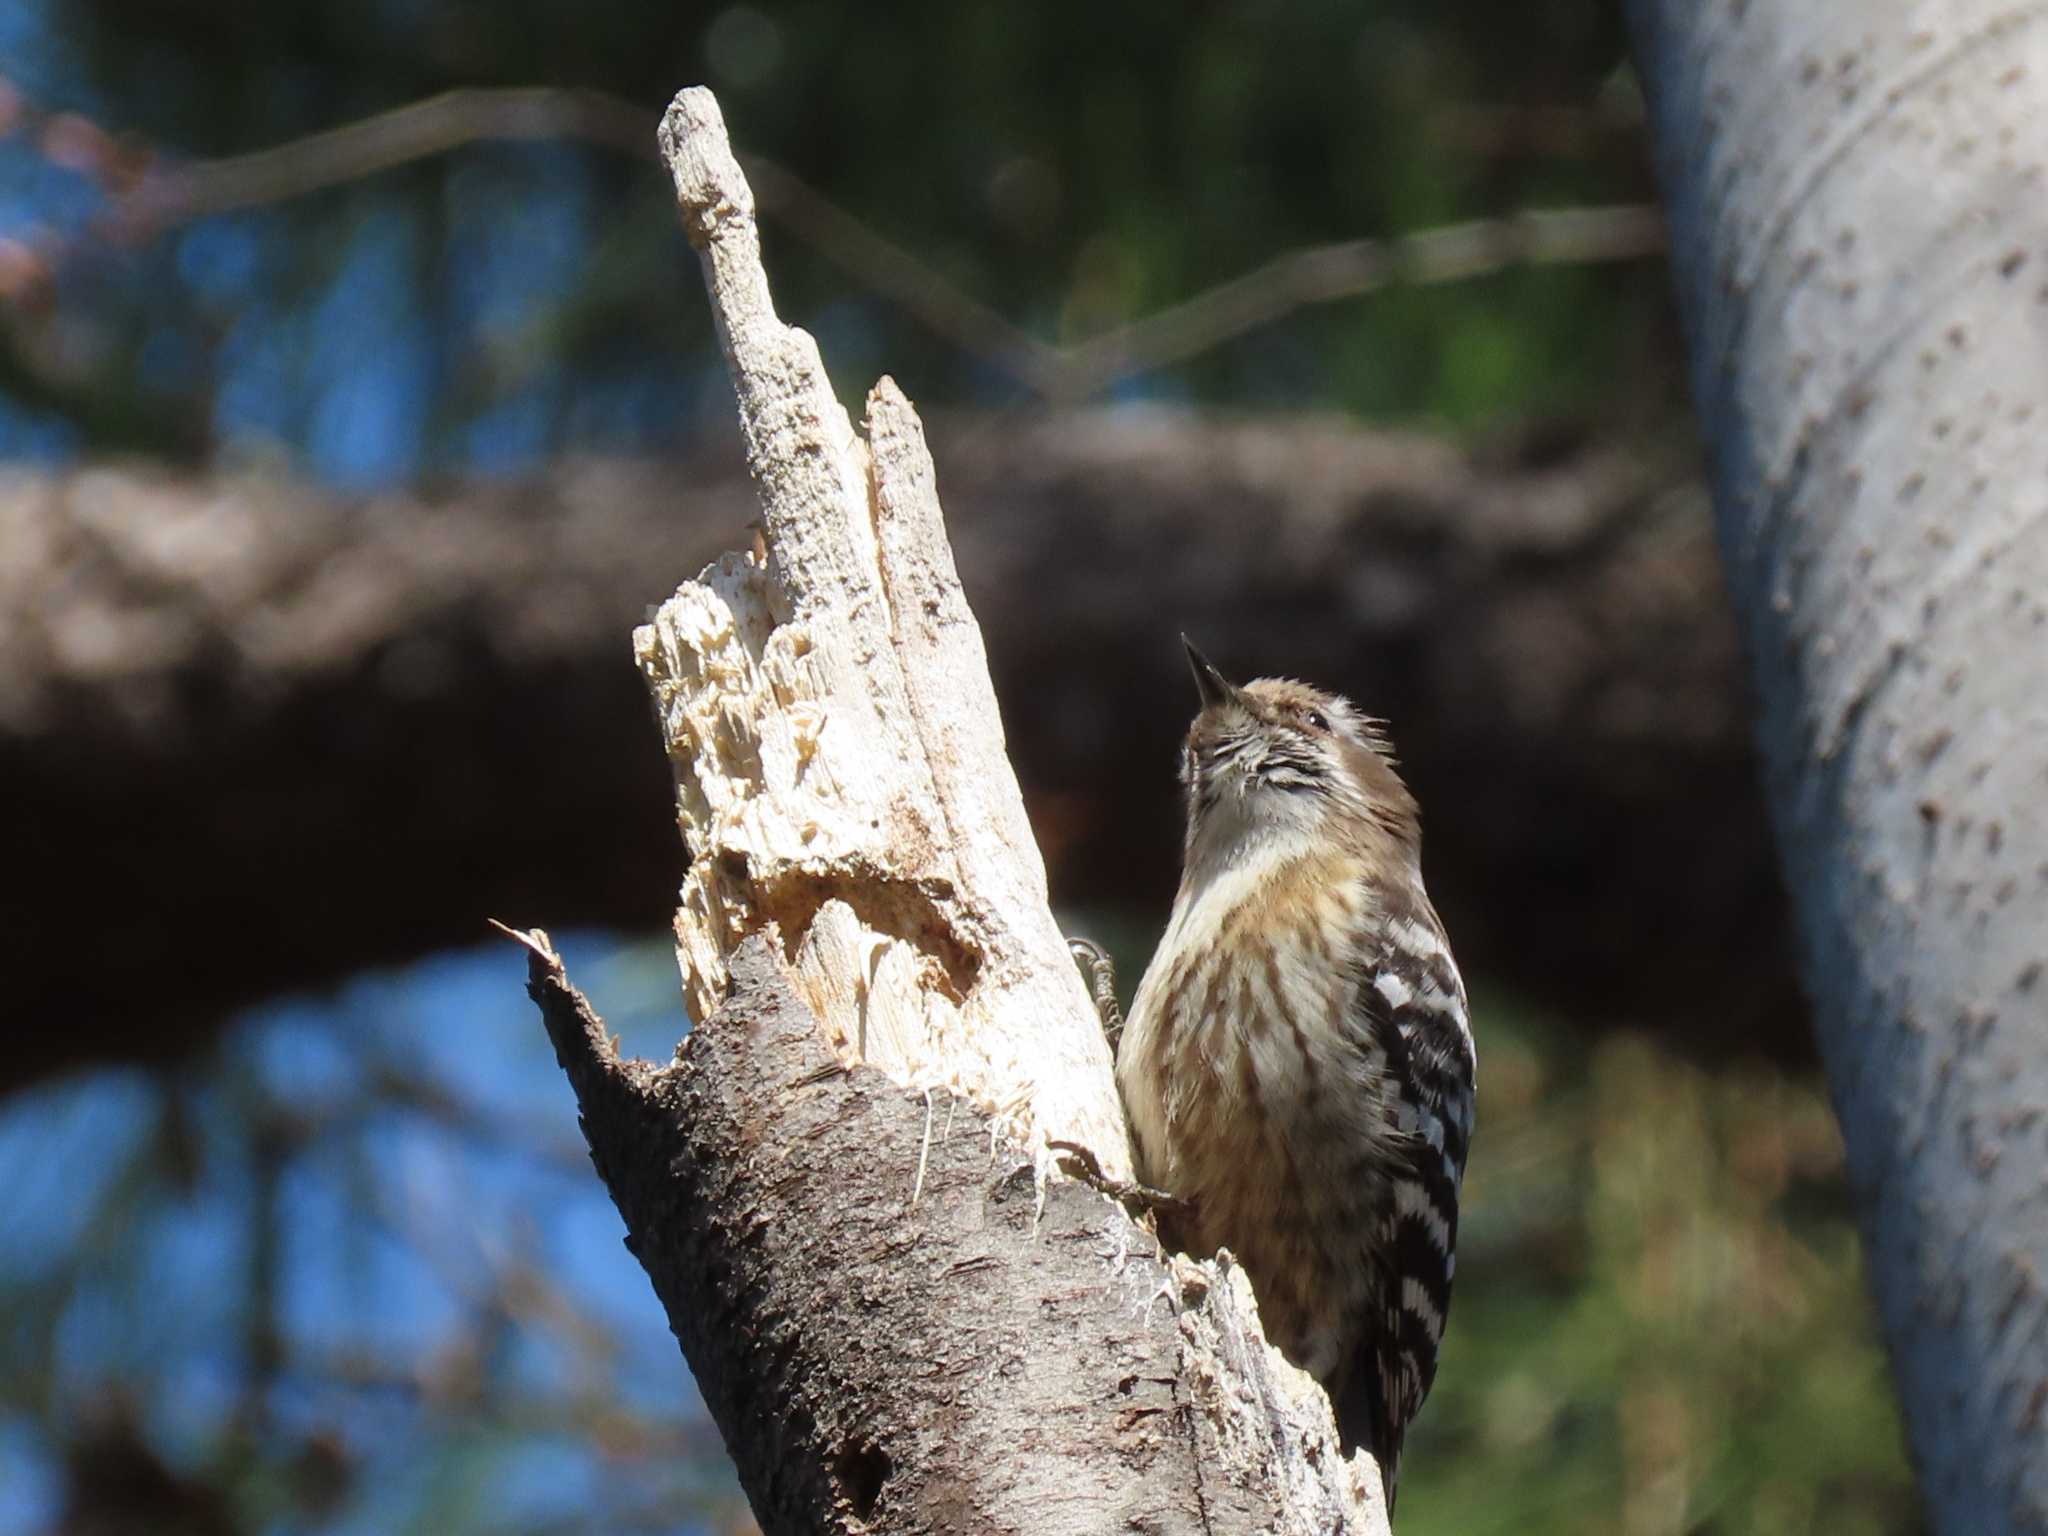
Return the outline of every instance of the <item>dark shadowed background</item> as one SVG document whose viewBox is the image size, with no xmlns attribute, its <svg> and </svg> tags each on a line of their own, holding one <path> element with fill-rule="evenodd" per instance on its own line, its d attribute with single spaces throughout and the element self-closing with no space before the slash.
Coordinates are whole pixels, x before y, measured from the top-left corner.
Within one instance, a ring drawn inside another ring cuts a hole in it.
<svg viewBox="0 0 2048 1536">
<path fill-rule="evenodd" d="M 1429 874 L 1473 982 L 1483 1065 L 1456 1305 L 1437 1388 L 1404 1461 L 1403 1532 L 1915 1532 L 1920 1524 L 1787 947 L 1684 399 L 1636 88 L 1616 16 L 1578 3 L 725 5 L 0 1 L 0 818 L 9 1049 L 0 1065 L 0 1532 L 748 1531 L 744 1501 L 582 1146 L 512 945 L 487 942 L 484 918 L 548 925 L 629 1052 L 664 1059 L 687 1026 L 661 927 L 683 860 L 626 629 L 698 563 L 750 537 L 730 396 L 652 134 L 674 89 L 710 83 L 755 179 L 781 309 L 814 333 L 849 407 L 886 370 L 921 407 L 1062 916 L 1115 946 L 1133 984 L 1173 891 L 1182 628 L 1230 670 L 1305 675 L 1387 715 L 1427 814 Z"/>
</svg>

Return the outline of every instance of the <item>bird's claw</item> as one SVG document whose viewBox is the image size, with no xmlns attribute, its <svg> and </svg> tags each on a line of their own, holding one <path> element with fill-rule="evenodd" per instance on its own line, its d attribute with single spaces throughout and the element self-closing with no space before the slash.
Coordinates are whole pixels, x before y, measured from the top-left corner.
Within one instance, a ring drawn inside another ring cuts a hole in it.
<svg viewBox="0 0 2048 1536">
<path fill-rule="evenodd" d="M 1104 1171 L 1095 1152 L 1084 1144 L 1068 1140 L 1048 1138 L 1047 1146 L 1063 1155 L 1063 1166 L 1068 1173 L 1093 1188 L 1142 1214 L 1175 1216 L 1188 1212 L 1190 1203 L 1178 1196 L 1134 1181 L 1113 1178 Z"/>
<path fill-rule="evenodd" d="M 1124 1017 L 1116 996 L 1114 962 L 1105 948 L 1088 938 L 1068 938 L 1070 954 L 1087 970 L 1092 997 L 1104 1035 L 1114 1057 L 1124 1025 Z"/>
</svg>

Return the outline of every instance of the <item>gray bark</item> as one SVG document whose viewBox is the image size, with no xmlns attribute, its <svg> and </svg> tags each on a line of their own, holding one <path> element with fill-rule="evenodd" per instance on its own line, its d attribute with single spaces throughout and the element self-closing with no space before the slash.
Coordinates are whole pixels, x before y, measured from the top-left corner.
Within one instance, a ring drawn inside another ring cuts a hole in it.
<svg viewBox="0 0 2048 1536">
<path fill-rule="evenodd" d="M 848 1067 L 826 1046 L 814 1014 L 790 987 L 773 944 L 755 937 L 732 955 L 733 992 L 666 1067 L 616 1058 L 603 1028 L 543 945 L 530 956 L 530 986 L 577 1098 L 596 1168 L 611 1191 L 767 1536 L 1011 1533 L 1057 1536 L 1379 1532 L 1318 1483 L 1344 1469 L 1303 1467 L 1283 1383 L 1260 1336 L 1241 1272 L 1162 1262 L 1155 1242 L 1112 1201 L 1066 1180 L 1038 1188 L 1032 1163 L 970 1103 L 909 1092 L 874 1068 Z"/>
<path fill-rule="evenodd" d="M 1697 400 L 1712 458 L 1720 540 L 1754 668 L 1772 808 L 1877 1293 L 1927 1502 L 1939 1530 L 1971 1534 L 2048 1528 L 2048 779 L 2048 198 L 2048 8 L 1963 0 L 1871 5 L 1790 0 L 1634 0 L 1631 15 L 1660 151 Z"/>
</svg>

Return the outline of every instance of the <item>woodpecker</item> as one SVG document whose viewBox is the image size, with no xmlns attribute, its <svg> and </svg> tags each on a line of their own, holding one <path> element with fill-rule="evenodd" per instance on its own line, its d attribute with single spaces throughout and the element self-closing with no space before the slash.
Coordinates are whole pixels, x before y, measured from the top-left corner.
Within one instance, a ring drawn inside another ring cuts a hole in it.
<svg viewBox="0 0 2048 1536">
<path fill-rule="evenodd" d="M 1418 806 L 1397 772 L 1384 726 L 1341 697 L 1283 678 L 1233 685 L 1185 639 L 1201 703 L 1180 756 L 1187 815 L 1182 878 L 1168 924 L 1116 1044 L 1116 1069 L 1141 1181 L 1174 1198 L 1160 1213 L 1162 1240 L 1199 1257 L 1227 1247 L 1252 1281 L 1268 1339 L 1328 1389 L 1344 1448 L 1372 1450 L 1392 1509 L 1404 1435 L 1433 1382 L 1452 1286 L 1459 1192 L 1473 1125 L 1476 1058 L 1463 985 L 1420 873 Z"/>
</svg>

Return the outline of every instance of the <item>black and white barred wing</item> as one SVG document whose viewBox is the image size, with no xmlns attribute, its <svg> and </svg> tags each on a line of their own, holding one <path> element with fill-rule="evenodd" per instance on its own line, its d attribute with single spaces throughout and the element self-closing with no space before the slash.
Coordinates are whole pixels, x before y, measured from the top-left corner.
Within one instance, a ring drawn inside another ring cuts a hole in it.
<svg viewBox="0 0 2048 1536">
<path fill-rule="evenodd" d="M 1366 978 L 1367 1002 L 1388 1058 L 1389 1102 L 1397 1125 L 1391 1165 L 1391 1208 L 1384 1214 L 1383 1251 L 1375 1323 L 1362 1342 L 1356 1373 L 1375 1395 L 1373 1437 L 1391 1501 L 1405 1432 L 1433 1383 L 1449 1307 L 1454 1272 L 1459 1196 L 1473 1122 L 1476 1064 L 1464 990 L 1435 913 L 1422 903 L 1411 912 L 1389 914 L 1376 965 Z"/>
</svg>

